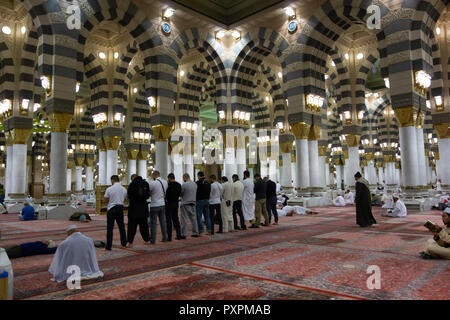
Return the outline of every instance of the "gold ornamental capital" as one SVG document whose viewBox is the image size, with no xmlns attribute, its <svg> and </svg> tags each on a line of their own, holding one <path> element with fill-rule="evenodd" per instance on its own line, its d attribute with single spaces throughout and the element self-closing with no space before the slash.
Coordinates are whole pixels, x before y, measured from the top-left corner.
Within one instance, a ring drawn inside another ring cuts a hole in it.
<svg viewBox="0 0 450 320">
<path fill-rule="evenodd" d="M 292 151 L 293 147 L 293 143 L 291 141 L 287 141 L 285 142 L 281 142 L 279 143 L 282 153 L 286 154 L 290 154 Z"/>
<path fill-rule="evenodd" d="M 399 123 L 399 127 L 404 127 L 415 126 L 416 122 L 417 113 L 417 109 L 416 108 L 412 106 L 407 106 L 409 107 L 403 107 L 394 109 L 395 114 L 397 119 Z"/>
<path fill-rule="evenodd" d="M 319 157 L 325 157 L 326 155 L 326 146 L 319 146 L 318 149 L 318 153 Z"/>
<path fill-rule="evenodd" d="M 349 148 L 350 147 L 358 147 L 360 143 L 360 135 L 352 134 L 347 134 L 346 137 L 346 142 Z"/>
<path fill-rule="evenodd" d="M 149 153 L 148 151 L 144 151 L 140 150 L 137 156 L 138 161 L 139 160 L 147 160 L 148 158 Z"/>
<path fill-rule="evenodd" d="M 53 112 L 48 114 L 48 117 L 51 128 L 51 132 L 55 132 L 66 133 L 68 130 L 74 114 L 68 113 L 57 112 Z"/>
<path fill-rule="evenodd" d="M 94 158 L 86 158 L 85 161 L 86 166 L 89 167 L 93 167 L 94 162 Z"/>
<path fill-rule="evenodd" d="M 301 122 L 299 123 L 293 124 L 291 125 L 293 134 L 295 135 L 297 141 L 298 140 L 302 140 L 302 139 L 306 140 L 308 139 L 311 126 L 310 124 L 307 124 L 303 122 Z"/>
<path fill-rule="evenodd" d="M 154 137 L 156 142 L 164 142 L 168 141 L 170 134 L 172 130 L 172 127 L 167 125 L 164 125 L 160 124 L 162 125 L 157 125 L 152 127 Z"/>
<path fill-rule="evenodd" d="M 133 149 L 128 149 L 127 152 L 127 156 L 128 160 L 136 160 L 139 152 L 139 150 Z"/>
<path fill-rule="evenodd" d="M 31 128 L 29 129 L 18 128 L 10 130 L 10 135 L 12 143 L 13 144 L 27 144 L 28 139 L 32 130 Z"/>
<path fill-rule="evenodd" d="M 114 137 L 104 137 L 104 139 L 105 145 L 107 150 L 118 150 L 120 141 L 121 141 L 122 137 L 116 136 L 112 136 Z"/>
<path fill-rule="evenodd" d="M 318 125 L 312 125 L 309 133 L 308 138 L 309 141 L 313 141 L 320 140 L 320 133 L 321 127 Z"/>
<path fill-rule="evenodd" d="M 438 136 L 439 139 L 445 139 L 450 138 L 450 123 L 443 123 L 439 124 L 435 124 L 434 127 Z"/>
</svg>

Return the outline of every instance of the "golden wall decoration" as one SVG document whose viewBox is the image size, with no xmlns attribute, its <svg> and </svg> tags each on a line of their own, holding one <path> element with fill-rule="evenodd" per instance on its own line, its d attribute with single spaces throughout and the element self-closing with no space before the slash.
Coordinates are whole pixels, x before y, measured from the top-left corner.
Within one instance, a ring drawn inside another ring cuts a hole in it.
<svg viewBox="0 0 450 320">
<path fill-rule="evenodd" d="M 307 124 L 303 122 L 299 122 L 301 123 L 291 124 L 292 130 L 296 138 L 296 140 L 299 140 L 304 139 L 304 140 L 308 139 L 311 126 L 310 124 Z"/>
</svg>

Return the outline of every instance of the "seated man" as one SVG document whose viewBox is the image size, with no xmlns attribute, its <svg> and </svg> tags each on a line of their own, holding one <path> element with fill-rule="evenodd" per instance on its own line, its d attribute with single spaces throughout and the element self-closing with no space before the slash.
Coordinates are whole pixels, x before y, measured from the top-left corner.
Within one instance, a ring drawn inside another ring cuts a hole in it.
<svg viewBox="0 0 450 320">
<path fill-rule="evenodd" d="M 387 214 L 382 214 L 383 216 L 392 217 L 406 217 L 407 215 L 407 210 L 405 204 L 404 205 L 403 201 L 399 200 L 399 196 L 398 194 L 394 194 L 393 197 L 394 204 L 394 208 L 388 210 Z"/>
<path fill-rule="evenodd" d="M 384 206 L 383 204 L 382 208 L 387 209 L 393 209 L 394 207 L 394 201 L 392 195 L 392 191 L 390 190 L 389 189 L 385 195 L 383 195 Z"/>
<path fill-rule="evenodd" d="M 53 274 L 54 277 L 52 281 L 62 282 L 67 280 L 72 275 L 67 272 L 68 267 L 74 265 L 80 267 L 81 279 L 92 279 L 100 277 L 103 277 L 103 272 L 100 271 L 97 260 L 96 253 L 94 246 L 94 241 L 90 238 L 85 236 L 77 230 L 77 226 L 73 225 L 66 228 L 67 238 L 61 243 L 56 252 L 48 272 Z"/>
<path fill-rule="evenodd" d="M 355 200 L 354 193 L 349 190 L 347 190 L 344 197 L 345 202 L 346 206 L 348 204 L 353 205 Z"/>
<path fill-rule="evenodd" d="M 14 259 L 24 257 L 37 255 L 41 255 L 54 254 L 57 249 L 56 245 L 53 240 L 48 240 L 44 241 L 41 241 L 25 243 L 19 245 L 6 248 L 6 252 L 9 258 L 10 259 Z"/>
<path fill-rule="evenodd" d="M 19 219 L 22 221 L 26 221 L 35 220 L 35 211 L 33 207 L 27 202 L 25 202 L 24 205 L 24 207 L 19 215 Z"/>
<path fill-rule="evenodd" d="M 434 238 L 428 240 L 424 251 L 420 253 L 423 259 L 434 259 L 432 258 L 441 259 L 445 259 L 450 260 L 450 208 L 447 208 L 442 214 L 442 219 L 446 229 L 434 224 L 428 229 L 434 234 Z"/>
<path fill-rule="evenodd" d="M 333 205 L 339 207 L 344 207 L 346 204 L 344 197 L 340 196 L 339 196 L 333 201 Z"/>
<path fill-rule="evenodd" d="M 75 212 L 70 218 L 69 220 L 72 221 L 78 221 L 83 223 L 87 223 L 91 221 L 93 219 L 91 219 L 89 214 L 82 212 Z"/>
</svg>

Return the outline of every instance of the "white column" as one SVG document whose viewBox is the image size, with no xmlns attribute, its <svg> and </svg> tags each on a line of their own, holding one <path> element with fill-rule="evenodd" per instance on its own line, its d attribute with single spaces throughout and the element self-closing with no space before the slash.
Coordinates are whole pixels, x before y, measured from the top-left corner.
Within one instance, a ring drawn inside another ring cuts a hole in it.
<svg viewBox="0 0 450 320">
<path fill-rule="evenodd" d="M 296 176 L 297 180 L 298 188 L 305 189 L 310 187 L 309 162 L 309 156 L 308 139 L 301 139 L 296 141 L 296 157 L 297 163 L 296 170 L 297 168 Z"/>
<path fill-rule="evenodd" d="M 128 179 L 128 183 L 131 183 L 131 177 L 132 175 L 137 173 L 137 160 L 135 159 L 128 159 L 127 167 Z"/>
<path fill-rule="evenodd" d="M 76 166 L 75 169 L 75 192 L 81 192 L 82 190 L 82 173 L 83 167 L 79 166 Z"/>
<path fill-rule="evenodd" d="M 378 182 L 381 186 L 385 180 L 384 168 L 382 167 L 378 167 Z"/>
<path fill-rule="evenodd" d="M 284 188 L 288 188 L 288 189 L 293 187 L 292 180 L 292 170 L 291 157 L 291 153 L 282 153 L 282 159 L 283 165 L 281 169 L 281 186 Z"/>
<path fill-rule="evenodd" d="M 354 186 L 355 184 L 354 176 L 357 172 L 361 172 L 360 161 L 359 151 L 359 147 L 349 147 L 348 150 L 349 157 L 346 161 L 345 166 L 345 176 L 344 181 L 347 187 L 348 186 Z"/>
<path fill-rule="evenodd" d="M 71 192 L 72 175 L 72 170 L 70 169 L 66 169 L 66 192 Z"/>
<path fill-rule="evenodd" d="M 297 172 L 297 163 L 295 162 L 291 162 L 292 179 L 293 186 L 294 188 L 298 188 Z"/>
<path fill-rule="evenodd" d="M 106 171 L 106 177 L 107 181 L 106 185 L 111 185 L 111 176 L 119 174 L 118 173 L 118 151 L 116 150 L 107 150 L 106 155 L 107 160 Z"/>
<path fill-rule="evenodd" d="M 268 162 L 266 161 L 262 161 L 261 159 L 260 164 L 260 174 L 262 178 L 263 178 L 268 175 Z"/>
<path fill-rule="evenodd" d="M 376 185 L 378 179 L 377 178 L 376 170 L 374 165 L 374 161 L 372 160 L 368 161 L 367 160 L 366 174 L 366 178 L 369 182 L 372 185 Z"/>
<path fill-rule="evenodd" d="M 429 165 L 429 161 L 427 157 L 425 163 L 426 166 L 427 176 L 427 186 L 431 184 L 432 180 L 432 169 Z"/>
<path fill-rule="evenodd" d="M 194 159 L 193 154 L 187 154 L 185 155 L 184 156 L 184 165 L 182 168 L 183 174 L 186 173 L 187 173 L 191 176 L 189 177 L 193 177 L 194 173 Z M 182 181 L 182 175 L 180 178 L 180 181 Z M 230 176 L 230 180 L 231 182 L 231 178 Z M 178 181 L 178 178 L 177 179 Z"/>
<path fill-rule="evenodd" d="M 11 172 L 10 180 L 11 184 L 11 188 L 9 192 L 13 194 L 26 194 L 26 184 L 27 168 L 26 164 L 27 156 L 27 144 L 13 144 L 13 164 Z"/>
<path fill-rule="evenodd" d="M 418 164 L 419 172 L 418 170 L 419 181 L 419 185 L 422 186 L 426 186 L 427 184 L 426 167 L 425 159 L 424 138 L 423 129 L 421 128 L 416 128 L 416 132 L 417 154 Z"/>
<path fill-rule="evenodd" d="M 325 164 L 324 162 L 325 174 L 325 186 L 328 188 L 331 183 L 330 176 L 330 170 L 329 163 L 326 162 L 326 157 L 324 157 L 324 160 Z"/>
<path fill-rule="evenodd" d="M 337 189 L 340 190 L 341 190 L 341 184 L 343 177 L 342 178 L 343 174 L 342 174 L 344 167 L 340 165 L 336 165 L 336 171 Z M 345 184 L 345 181 L 344 182 Z"/>
<path fill-rule="evenodd" d="M 323 187 L 320 180 L 319 158 L 318 151 L 318 143 L 317 139 L 312 141 L 308 141 L 308 147 L 309 165 L 310 183 L 310 187 Z"/>
<path fill-rule="evenodd" d="M 7 160 L 6 158 L 5 178 L 5 199 L 9 199 L 8 193 L 12 193 L 11 189 L 12 185 L 11 178 L 12 170 L 14 162 L 13 157 L 13 147 L 12 145 L 6 147 L 6 154 Z"/>
<path fill-rule="evenodd" d="M 395 176 L 395 163 L 393 162 L 387 162 L 386 165 L 385 173 L 385 177 L 386 185 L 396 185 Z"/>
<path fill-rule="evenodd" d="M 173 154 L 173 168 L 174 166 L 173 172 L 177 181 L 180 183 L 184 182 L 183 181 L 183 177 L 182 177 L 184 173 L 183 166 L 184 168 L 183 159 L 183 155 L 179 154 Z M 191 177 L 192 179 L 192 174 Z"/>
<path fill-rule="evenodd" d="M 268 175 L 271 180 L 275 182 L 279 181 L 278 178 L 278 164 L 278 160 L 275 160 L 271 159 L 270 161 L 269 159 L 269 164 Z"/>
<path fill-rule="evenodd" d="M 438 178 L 442 180 L 441 185 L 446 186 L 450 186 L 450 138 L 447 138 L 443 139 L 439 139 L 438 142 L 440 160 L 439 161 L 439 171 Z M 448 190 L 448 187 L 444 188 Z"/>
<path fill-rule="evenodd" d="M 138 167 L 137 174 L 142 177 L 142 179 L 146 180 L 148 179 L 147 168 L 147 160 L 138 160 Z M 166 176 L 167 178 L 167 175 Z"/>
<path fill-rule="evenodd" d="M 51 143 L 50 166 L 50 181 L 49 194 L 59 194 L 67 192 L 67 162 L 68 134 L 64 132 L 51 132 Z"/>
<path fill-rule="evenodd" d="M 236 149 L 227 147 L 228 148 L 225 148 L 224 170 L 224 174 L 231 182 L 232 175 L 236 173 L 237 169 L 235 152 L 235 150 Z"/>
<path fill-rule="evenodd" d="M 411 187 L 420 185 L 418 158 L 418 153 L 416 139 L 416 128 L 413 126 L 409 126 L 407 127 L 400 127 L 399 129 L 401 152 L 401 159 L 402 175 L 404 180 L 405 186 Z"/>
<path fill-rule="evenodd" d="M 243 180 L 243 173 L 246 169 L 247 165 L 246 164 L 246 149 L 236 149 L 236 154 L 237 170 L 237 174 L 238 174 L 240 179 Z"/>
<path fill-rule="evenodd" d="M 156 141 L 155 148 L 156 158 L 155 169 L 160 172 L 161 177 L 165 177 L 163 178 L 166 179 L 169 172 L 168 171 L 168 141 Z"/>
<path fill-rule="evenodd" d="M 93 173 L 93 169 L 91 166 L 87 166 L 86 169 L 86 178 L 85 187 L 86 191 L 90 191 L 94 190 L 94 184 Z"/>
<path fill-rule="evenodd" d="M 107 170 L 106 172 L 107 166 L 107 158 L 106 151 L 99 151 L 98 171 L 98 184 L 104 186 L 102 185 L 107 185 Z"/>
</svg>

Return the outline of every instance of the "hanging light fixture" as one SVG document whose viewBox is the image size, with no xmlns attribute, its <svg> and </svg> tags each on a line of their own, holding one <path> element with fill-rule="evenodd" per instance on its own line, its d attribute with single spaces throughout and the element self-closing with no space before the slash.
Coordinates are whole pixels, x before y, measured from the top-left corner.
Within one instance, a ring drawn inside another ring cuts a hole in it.
<svg viewBox="0 0 450 320">
<path fill-rule="evenodd" d="M 431 77 L 429 74 L 422 70 L 415 72 L 415 78 L 414 76 L 415 82 L 415 90 L 423 95 L 425 94 L 427 88 L 428 89 L 431 85 Z"/>
<path fill-rule="evenodd" d="M 5 34 L 10 35 L 11 33 L 12 32 L 10 27 L 8 26 L 3 26 L 2 28 L 2 32 Z"/>
<path fill-rule="evenodd" d="M 152 113 L 156 113 L 157 111 L 157 107 L 156 98 L 152 96 L 151 95 L 148 99 L 148 102 L 151 109 Z"/>
<path fill-rule="evenodd" d="M 40 81 L 41 79 L 41 85 L 44 89 L 46 92 L 46 96 L 48 97 L 52 94 L 51 77 L 49 76 L 41 76 Z"/>
</svg>

